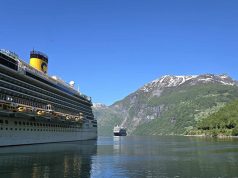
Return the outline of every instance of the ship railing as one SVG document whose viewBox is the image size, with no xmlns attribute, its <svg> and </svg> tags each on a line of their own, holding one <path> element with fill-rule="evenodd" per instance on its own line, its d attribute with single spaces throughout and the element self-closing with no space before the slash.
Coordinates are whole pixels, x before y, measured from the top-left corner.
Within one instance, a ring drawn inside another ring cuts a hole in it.
<svg viewBox="0 0 238 178">
<path fill-rule="evenodd" d="M 63 85 L 63 86 L 68 88 L 69 89 L 75 94 L 77 94 L 77 95 L 82 97 L 88 100 L 89 101 L 91 101 L 91 97 L 87 96 L 88 95 L 83 94 L 75 89 L 76 88 L 72 88 L 68 83 L 63 80 L 59 78 L 58 77 L 57 82 L 58 82 Z"/>
<path fill-rule="evenodd" d="M 66 87 L 73 92 L 73 93 L 86 99 L 89 101 L 91 101 L 91 97 L 87 96 L 88 95 L 83 94 L 70 86 L 70 85 L 61 79 L 56 81 L 59 82 L 61 84 L 65 87 Z"/>
<path fill-rule="evenodd" d="M 84 98 L 88 100 L 89 101 L 91 101 L 91 97 L 88 96 L 79 92 L 79 95 Z"/>
<path fill-rule="evenodd" d="M 19 56 L 15 53 L 11 51 L 3 49 L 0 49 L 0 52 L 16 60 L 19 59 Z"/>
</svg>

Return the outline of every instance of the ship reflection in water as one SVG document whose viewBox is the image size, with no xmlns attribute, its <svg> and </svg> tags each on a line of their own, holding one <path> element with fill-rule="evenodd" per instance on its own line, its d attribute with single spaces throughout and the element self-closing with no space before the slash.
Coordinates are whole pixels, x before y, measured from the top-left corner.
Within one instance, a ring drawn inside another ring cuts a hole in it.
<svg viewBox="0 0 238 178">
<path fill-rule="evenodd" d="M 238 166 L 238 139 L 222 139 L 172 136 L 168 137 L 158 136 L 138 137 L 129 136 L 125 137 L 99 137 L 97 141 L 84 141 L 69 143 L 64 143 L 24 146 L 0 148 L 0 178 L 87 178 L 89 177 L 96 178 L 127 177 L 125 178 L 136 177 L 160 177 L 164 178 L 169 177 L 237 177 L 238 173 L 237 164 Z"/>
<path fill-rule="evenodd" d="M 76 177 L 90 177 L 92 162 L 92 156 L 96 155 L 97 149 L 97 141 L 93 140 L 88 141 L 83 141 L 68 143 L 43 144 L 41 145 L 20 146 L 14 147 L 4 147 L 0 148 L 0 177 L 26 178 L 30 177 L 34 178 L 43 177 L 41 178 L 56 177 L 58 178 L 63 177 L 67 177 L 71 178 Z"/>
</svg>

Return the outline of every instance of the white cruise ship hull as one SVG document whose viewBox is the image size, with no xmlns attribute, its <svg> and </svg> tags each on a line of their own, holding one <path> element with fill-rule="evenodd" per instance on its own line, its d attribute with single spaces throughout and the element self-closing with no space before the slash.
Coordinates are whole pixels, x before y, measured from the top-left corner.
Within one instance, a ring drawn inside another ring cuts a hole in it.
<svg viewBox="0 0 238 178">
<path fill-rule="evenodd" d="M 4 123 L 0 123 L 0 146 L 14 146 L 18 145 L 37 144 L 48 143 L 63 142 L 67 142 L 83 140 L 90 140 L 97 139 L 97 128 L 69 128 L 61 127 L 61 124 L 52 124 L 52 122 L 48 122 L 50 126 L 43 126 L 42 122 L 29 121 L 29 119 L 19 118 L 0 117 L 0 118 L 3 122 Z M 21 125 L 19 125 L 19 122 L 21 122 Z M 26 123 L 30 123 L 27 126 Z M 17 125 L 14 123 L 17 122 Z M 6 125 L 6 121 L 8 122 Z"/>
</svg>

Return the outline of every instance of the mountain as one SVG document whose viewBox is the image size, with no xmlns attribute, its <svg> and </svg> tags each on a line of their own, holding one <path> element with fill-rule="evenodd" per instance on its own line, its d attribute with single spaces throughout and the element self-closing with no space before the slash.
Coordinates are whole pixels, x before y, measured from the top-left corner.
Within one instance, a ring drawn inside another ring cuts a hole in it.
<svg viewBox="0 0 238 178">
<path fill-rule="evenodd" d="M 197 123 L 196 127 L 193 129 L 188 131 L 186 134 L 191 135 L 200 135 L 219 136 L 238 136 L 238 100 L 236 100 L 229 103 L 228 103 L 218 111 L 210 115 Z"/>
<path fill-rule="evenodd" d="M 93 111 L 95 116 L 98 121 L 98 129 L 99 135 L 103 135 L 104 136 L 108 135 L 112 135 L 113 127 L 116 125 L 120 125 L 122 122 L 123 115 L 122 117 L 119 112 L 118 112 L 112 108 L 105 105 L 101 105 L 95 104 L 93 106 Z"/>
<path fill-rule="evenodd" d="M 94 107 L 94 111 L 95 115 L 98 119 L 99 127 L 99 135 L 112 135 L 112 130 L 114 125 L 118 124 L 127 127 L 128 135 L 150 135 L 173 134 L 183 134 L 194 128 L 198 122 L 222 108 L 226 103 L 238 98 L 238 89 L 237 82 L 227 75 L 203 74 L 205 75 L 177 76 L 173 76 L 167 75 L 153 81 L 145 85 L 133 93 L 129 95 L 122 100 L 117 102 L 110 106 Z"/>
<path fill-rule="evenodd" d="M 105 104 L 101 103 L 93 103 L 93 108 L 96 109 L 100 109 L 107 108 L 107 106 Z"/>
</svg>

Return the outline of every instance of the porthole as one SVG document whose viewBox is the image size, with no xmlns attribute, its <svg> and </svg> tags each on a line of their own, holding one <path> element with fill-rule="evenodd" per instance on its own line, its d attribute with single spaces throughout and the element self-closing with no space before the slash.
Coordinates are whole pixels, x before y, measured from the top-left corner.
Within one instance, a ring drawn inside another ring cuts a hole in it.
<svg viewBox="0 0 238 178">
<path fill-rule="evenodd" d="M 5 120 L 5 124 L 8 124 L 8 120 Z"/>
</svg>

